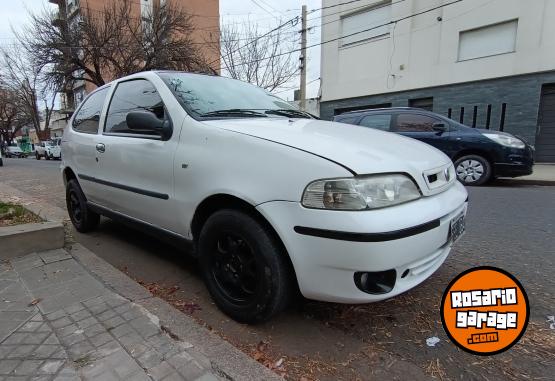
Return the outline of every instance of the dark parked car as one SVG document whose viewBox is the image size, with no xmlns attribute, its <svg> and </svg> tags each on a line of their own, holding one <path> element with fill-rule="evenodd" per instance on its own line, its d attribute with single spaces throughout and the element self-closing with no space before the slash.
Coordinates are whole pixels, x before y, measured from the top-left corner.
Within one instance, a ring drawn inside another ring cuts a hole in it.
<svg viewBox="0 0 555 381">
<path fill-rule="evenodd" d="M 501 177 L 516 177 L 531 174 L 533 165 L 533 148 L 523 140 L 510 134 L 498 131 L 471 128 L 438 114 L 421 109 L 409 108 L 388 108 L 362 111 L 350 112 L 335 116 L 334 121 L 394 132 L 422 141 L 431 145 L 442 151 L 453 160 L 459 180 L 466 185 L 482 185 L 492 178 Z"/>
</svg>

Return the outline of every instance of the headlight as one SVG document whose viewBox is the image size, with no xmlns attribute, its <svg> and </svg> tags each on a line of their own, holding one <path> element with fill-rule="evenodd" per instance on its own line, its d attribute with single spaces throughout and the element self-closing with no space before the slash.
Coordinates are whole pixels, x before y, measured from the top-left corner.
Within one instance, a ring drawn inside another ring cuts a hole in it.
<svg viewBox="0 0 555 381">
<path fill-rule="evenodd" d="M 525 143 L 521 140 L 509 134 L 495 133 L 484 133 L 484 136 L 504 146 L 514 148 L 518 148 L 520 149 L 525 148 Z"/>
<path fill-rule="evenodd" d="M 302 199 L 302 205 L 309 208 L 343 210 L 364 210 L 388 207 L 420 198 L 421 194 L 415 183 L 407 176 L 400 174 L 388 174 L 386 175 L 375 175 L 353 178 L 318 180 L 309 184 L 305 190 Z"/>
</svg>

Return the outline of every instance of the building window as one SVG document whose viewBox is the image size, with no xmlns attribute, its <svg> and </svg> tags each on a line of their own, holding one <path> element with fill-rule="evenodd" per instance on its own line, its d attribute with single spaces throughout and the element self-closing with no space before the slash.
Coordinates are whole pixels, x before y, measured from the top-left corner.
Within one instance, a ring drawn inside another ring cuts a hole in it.
<svg viewBox="0 0 555 381">
<path fill-rule="evenodd" d="M 389 35 L 390 31 L 391 13 L 391 3 L 389 2 L 375 7 L 371 9 L 345 16 L 341 18 L 341 46 L 349 45 Z"/>
<path fill-rule="evenodd" d="M 518 20 L 512 20 L 510 21 L 461 32 L 459 36 L 459 45 L 458 60 L 461 61 L 501 54 L 514 52 L 516 48 L 516 40 L 518 24 Z"/>
<path fill-rule="evenodd" d="M 433 111 L 433 97 L 429 97 L 425 98 L 409 99 L 409 107 L 418 108 L 423 109 L 429 111 Z"/>
</svg>

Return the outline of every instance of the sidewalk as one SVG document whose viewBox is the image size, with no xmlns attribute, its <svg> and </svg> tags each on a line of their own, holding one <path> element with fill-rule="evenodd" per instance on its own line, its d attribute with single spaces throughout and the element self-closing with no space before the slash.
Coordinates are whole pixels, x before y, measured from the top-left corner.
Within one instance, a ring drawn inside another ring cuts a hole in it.
<svg viewBox="0 0 555 381">
<path fill-rule="evenodd" d="M 77 243 L 70 250 L 58 249 L 28 255 L 0 263 L 0 380 L 134 380 L 280 380 L 278 376 L 237 350 L 158 298 L 153 297 L 142 287 Z"/>
<path fill-rule="evenodd" d="M 110 380 L 219 380 L 207 357 L 195 350 L 190 343 L 174 341 L 160 329 L 158 318 L 139 306 L 112 292 L 90 274 L 71 256 L 63 249 L 29 255 L 0 265 L 0 343 L 0 377 L 16 376 L 37 377 L 41 379 L 70 380 L 85 379 Z"/>
<path fill-rule="evenodd" d="M 507 182 L 511 182 L 516 184 L 529 185 L 555 185 L 555 164 L 535 164 L 533 169 L 533 173 L 532 175 L 514 178 L 500 178 L 499 181 Z"/>
<path fill-rule="evenodd" d="M 65 248 L 30 254 L 15 259 L 0 246 L 0 381 L 32 379 L 41 380 L 224 380 L 284 380 L 279 376 L 163 300 L 150 294 L 145 288 L 78 243 L 69 244 Z M 67 218 L 67 212 L 0 182 L 0 199 L 17 202 L 49 221 L 62 221 Z"/>
</svg>

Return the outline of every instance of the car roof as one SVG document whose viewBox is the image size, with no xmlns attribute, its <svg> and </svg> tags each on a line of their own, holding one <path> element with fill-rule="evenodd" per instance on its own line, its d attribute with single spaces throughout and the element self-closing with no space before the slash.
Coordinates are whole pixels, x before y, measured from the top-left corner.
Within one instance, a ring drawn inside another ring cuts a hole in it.
<svg viewBox="0 0 555 381">
<path fill-rule="evenodd" d="M 385 108 L 375 108 L 359 110 L 348 111 L 335 116 L 337 117 L 353 115 L 357 115 L 365 113 L 371 113 L 389 111 L 387 112 L 396 111 L 413 111 L 425 113 L 429 113 L 436 114 L 431 111 L 425 110 L 420 108 L 408 107 L 389 107 Z"/>
</svg>

